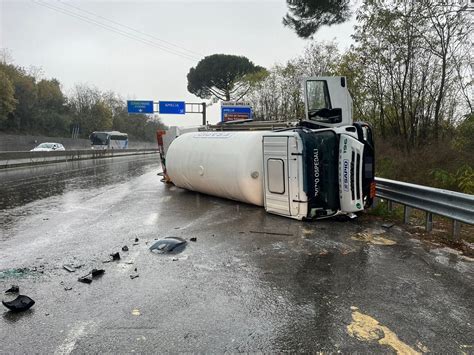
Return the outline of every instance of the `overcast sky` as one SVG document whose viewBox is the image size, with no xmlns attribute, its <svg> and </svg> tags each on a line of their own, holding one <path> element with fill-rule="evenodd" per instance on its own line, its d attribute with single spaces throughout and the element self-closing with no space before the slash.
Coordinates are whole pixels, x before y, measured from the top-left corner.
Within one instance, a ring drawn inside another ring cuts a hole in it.
<svg viewBox="0 0 474 355">
<path fill-rule="evenodd" d="M 206 55 L 220 53 L 244 55 L 256 64 L 269 68 L 276 63 L 282 63 L 300 54 L 309 41 L 297 38 L 292 30 L 282 25 L 282 18 L 287 11 L 286 0 L 225 1 L 118 1 L 58 0 L 0 0 L 0 47 L 9 49 L 15 64 L 25 67 L 36 66 L 42 68 L 46 78 L 57 78 L 63 85 L 64 91 L 69 92 L 75 84 L 84 83 L 95 86 L 104 91 L 111 90 L 121 95 L 126 99 L 163 100 L 198 102 L 202 100 L 187 92 L 187 74 L 190 68 Z M 315 40 L 336 40 L 343 49 L 350 45 L 353 22 L 320 30 Z M 161 118 L 168 125 L 195 125 L 201 122 L 200 115 L 172 116 L 166 115 Z M 217 104 L 208 111 L 208 122 L 215 123 L 220 119 Z"/>
</svg>

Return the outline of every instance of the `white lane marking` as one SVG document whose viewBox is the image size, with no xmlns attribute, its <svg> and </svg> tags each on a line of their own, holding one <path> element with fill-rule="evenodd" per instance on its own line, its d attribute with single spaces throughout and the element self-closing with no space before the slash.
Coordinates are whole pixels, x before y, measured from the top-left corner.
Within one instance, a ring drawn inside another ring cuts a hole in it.
<svg viewBox="0 0 474 355">
<path fill-rule="evenodd" d="M 60 346 L 56 350 L 53 355 L 69 355 L 73 351 L 77 341 L 84 335 L 88 332 L 91 332 L 93 327 L 93 322 L 89 321 L 90 322 L 80 322 L 74 325 L 74 326 L 69 332 L 66 338 Z"/>
<path fill-rule="evenodd" d="M 161 203 L 165 203 L 171 200 L 172 196 L 164 196 L 160 198 L 159 201 Z"/>
</svg>

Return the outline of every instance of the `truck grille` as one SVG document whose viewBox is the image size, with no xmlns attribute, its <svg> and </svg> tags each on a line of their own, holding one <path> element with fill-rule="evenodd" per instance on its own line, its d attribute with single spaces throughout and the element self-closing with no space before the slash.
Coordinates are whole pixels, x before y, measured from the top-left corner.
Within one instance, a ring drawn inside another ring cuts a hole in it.
<svg viewBox="0 0 474 355">
<path fill-rule="evenodd" d="M 350 183 L 351 193 L 352 200 L 361 200 L 360 177 L 361 155 L 353 149 L 352 152 L 351 158 L 350 173 L 351 179 Z"/>
<path fill-rule="evenodd" d="M 355 195 L 354 176 L 354 168 L 355 156 L 355 152 L 356 151 L 352 150 L 351 160 L 350 169 L 350 174 L 351 178 L 350 183 L 351 194 L 352 200 L 355 200 Z"/>
</svg>

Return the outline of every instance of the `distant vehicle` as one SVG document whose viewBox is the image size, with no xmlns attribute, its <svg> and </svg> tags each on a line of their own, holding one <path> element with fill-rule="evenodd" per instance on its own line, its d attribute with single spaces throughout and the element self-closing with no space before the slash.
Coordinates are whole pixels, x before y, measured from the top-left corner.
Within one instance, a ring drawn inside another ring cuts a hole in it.
<svg viewBox="0 0 474 355">
<path fill-rule="evenodd" d="M 38 145 L 38 146 L 31 150 L 32 151 L 65 151 L 65 149 L 63 145 L 59 143 L 42 143 Z"/>
<path fill-rule="evenodd" d="M 90 142 L 91 140 L 92 149 L 128 149 L 128 136 L 126 133 L 122 133 L 118 131 L 95 131 L 89 136 Z"/>
</svg>

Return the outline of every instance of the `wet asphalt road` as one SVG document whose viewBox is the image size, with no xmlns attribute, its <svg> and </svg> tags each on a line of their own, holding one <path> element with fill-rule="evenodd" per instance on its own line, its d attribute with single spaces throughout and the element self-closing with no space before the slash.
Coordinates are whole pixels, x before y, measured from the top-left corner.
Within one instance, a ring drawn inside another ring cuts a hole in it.
<svg viewBox="0 0 474 355">
<path fill-rule="evenodd" d="M 29 310 L 19 315 L 0 309 L 0 353 L 94 353 L 211 352 L 288 351 L 361 352 L 396 352 L 473 353 L 474 263 L 445 248 L 432 249 L 412 238 L 397 225 L 386 231 L 377 223 L 364 218 L 348 221 L 300 222 L 267 214 L 260 208 L 182 190 L 159 182 L 157 157 L 127 157 L 0 172 L 0 287 L 2 299 L 12 299 L 2 293 L 13 284 L 19 284 L 21 293 L 31 296 L 37 303 Z M 154 239 L 169 237 L 198 238 L 177 255 L 155 255 L 148 250 Z M 105 274 L 88 285 L 76 281 L 94 268 L 105 268 Z M 115 251 L 121 252 L 121 261 L 103 263 Z M 80 267 L 73 274 L 62 268 L 64 264 Z M 125 244 L 129 252 L 120 251 Z"/>
</svg>

